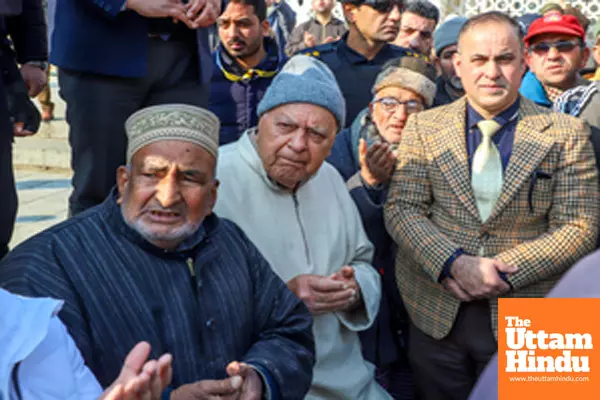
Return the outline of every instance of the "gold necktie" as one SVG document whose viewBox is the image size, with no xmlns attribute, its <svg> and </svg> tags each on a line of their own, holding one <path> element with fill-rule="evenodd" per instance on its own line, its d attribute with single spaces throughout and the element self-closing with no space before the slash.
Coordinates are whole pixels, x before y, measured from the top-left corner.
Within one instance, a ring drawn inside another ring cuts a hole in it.
<svg viewBox="0 0 600 400">
<path fill-rule="evenodd" d="M 503 181 L 503 171 L 502 164 L 499 152 L 492 140 L 493 136 L 501 127 L 495 120 L 484 120 L 477 123 L 482 135 L 482 140 L 474 154 L 472 164 L 472 187 L 479 214 L 483 222 L 487 220 L 491 213 L 501 192 Z"/>
</svg>

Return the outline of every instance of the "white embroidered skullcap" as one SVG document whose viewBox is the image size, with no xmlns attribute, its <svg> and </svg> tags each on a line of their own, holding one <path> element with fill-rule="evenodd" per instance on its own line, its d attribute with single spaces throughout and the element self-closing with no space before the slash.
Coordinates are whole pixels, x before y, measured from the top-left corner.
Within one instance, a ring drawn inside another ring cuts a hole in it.
<svg viewBox="0 0 600 400">
<path fill-rule="evenodd" d="M 125 129 L 128 137 L 127 156 L 128 163 L 130 162 L 134 154 L 143 147 L 152 143 L 165 140 L 176 140 L 189 142 L 201 146 L 217 159 L 218 152 L 220 124 L 218 117 L 210 111 L 199 107 L 183 104 L 165 104 L 148 107 L 140 110 L 131 115 L 125 123 Z"/>
</svg>

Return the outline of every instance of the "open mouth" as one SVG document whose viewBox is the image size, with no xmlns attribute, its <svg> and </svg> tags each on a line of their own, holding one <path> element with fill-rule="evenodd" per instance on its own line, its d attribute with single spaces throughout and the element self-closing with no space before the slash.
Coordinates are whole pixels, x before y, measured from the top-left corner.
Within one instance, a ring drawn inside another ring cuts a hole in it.
<svg viewBox="0 0 600 400">
<path fill-rule="evenodd" d="M 154 216 L 163 217 L 161 216 L 172 217 L 178 217 L 180 214 L 176 212 L 164 211 L 158 211 L 154 210 L 149 212 Z"/>
<path fill-rule="evenodd" d="M 157 223 L 168 223 L 166 224 L 178 222 L 181 220 L 182 214 L 178 212 L 174 211 L 156 210 L 149 210 L 146 214 L 152 222 Z"/>
</svg>

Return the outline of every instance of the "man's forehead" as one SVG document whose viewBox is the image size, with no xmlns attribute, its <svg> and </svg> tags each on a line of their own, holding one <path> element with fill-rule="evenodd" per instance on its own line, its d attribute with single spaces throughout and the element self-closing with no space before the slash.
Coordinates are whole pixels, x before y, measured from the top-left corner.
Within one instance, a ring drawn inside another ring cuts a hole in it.
<svg viewBox="0 0 600 400">
<path fill-rule="evenodd" d="M 243 19 L 250 18 L 255 15 L 254 6 L 240 3 L 229 2 L 227 7 L 218 19 L 219 20 L 228 20 L 226 21 L 235 20 L 239 20 Z"/>
<path fill-rule="evenodd" d="M 425 27 L 433 29 L 430 25 L 435 25 L 435 20 L 431 19 L 428 19 L 417 14 L 413 13 L 409 11 L 405 11 L 402 15 L 402 25 L 417 28 L 425 28 Z"/>
<path fill-rule="evenodd" d="M 490 23 L 477 25 L 467 30 L 459 39 L 459 48 L 461 53 L 478 53 L 482 52 L 491 53 L 517 52 L 519 48 L 518 38 L 506 24 L 500 24 L 496 23 L 497 26 L 492 29 L 483 26 Z"/>
<path fill-rule="evenodd" d="M 174 165 L 185 167 L 193 167 L 197 168 L 202 162 L 202 161 L 213 157 L 210 153 L 201 146 L 197 144 L 183 141 L 173 140 L 165 140 L 152 143 L 140 149 L 133 157 L 133 162 L 140 167 L 157 168 L 169 168 Z"/>
<path fill-rule="evenodd" d="M 314 105 L 310 105 L 305 103 L 295 103 L 289 104 L 277 108 L 271 111 L 273 117 L 280 120 L 286 120 L 291 121 L 300 125 L 312 126 L 317 125 L 323 126 L 332 121 L 335 126 L 335 116 L 328 110 L 322 107 Z M 306 112 L 309 105 L 312 106 L 310 112 Z"/>
</svg>

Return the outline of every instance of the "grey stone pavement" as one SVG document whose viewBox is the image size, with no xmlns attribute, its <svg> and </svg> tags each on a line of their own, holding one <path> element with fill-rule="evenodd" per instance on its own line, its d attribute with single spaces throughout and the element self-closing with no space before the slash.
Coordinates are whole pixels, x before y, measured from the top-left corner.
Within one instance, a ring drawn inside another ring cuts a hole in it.
<svg viewBox="0 0 600 400">
<path fill-rule="evenodd" d="M 70 178 L 72 174 L 68 171 L 38 170 L 30 168 L 16 168 L 15 175 L 19 201 L 19 208 L 14 232 L 11 243 L 11 248 L 33 235 L 65 219 L 67 215 L 67 201 L 71 188 Z"/>
<path fill-rule="evenodd" d="M 56 103 L 55 113 L 56 119 L 49 123 L 42 123 L 40 130 L 35 136 L 28 138 L 17 138 L 15 142 L 13 160 L 15 164 L 15 177 L 19 200 L 19 208 L 14 232 L 11 243 L 11 248 L 33 235 L 45 229 L 66 219 L 68 206 L 67 201 L 71 188 L 70 154 L 67 139 L 68 128 L 64 118 L 64 104 L 58 96 L 56 77 L 54 73 L 51 77 L 52 101 Z"/>
</svg>

